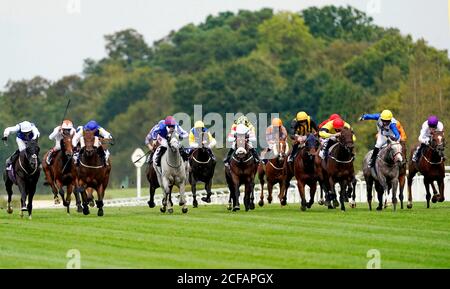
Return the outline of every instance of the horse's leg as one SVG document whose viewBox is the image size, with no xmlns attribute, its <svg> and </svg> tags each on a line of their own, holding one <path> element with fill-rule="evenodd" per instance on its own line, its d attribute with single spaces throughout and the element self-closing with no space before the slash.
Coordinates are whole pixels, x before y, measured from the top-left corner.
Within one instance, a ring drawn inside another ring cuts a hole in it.
<svg viewBox="0 0 450 289">
<path fill-rule="evenodd" d="M 272 197 L 274 184 L 275 183 L 271 182 L 268 181 L 267 185 L 268 193 L 268 197 L 267 199 L 269 204 L 271 204 L 273 199 Z M 281 190 L 281 183 L 280 185 L 280 192 Z"/>
<path fill-rule="evenodd" d="M 417 171 L 414 164 L 410 164 L 412 165 L 409 165 L 409 171 L 407 179 L 408 187 L 408 199 L 407 208 L 410 209 L 411 209 L 413 205 L 412 196 L 412 190 L 411 190 L 413 179 L 417 172 Z"/>
<path fill-rule="evenodd" d="M 356 194 L 356 189 L 357 181 L 355 177 L 353 176 L 351 181 L 350 184 L 352 192 L 351 195 L 351 208 L 356 208 L 356 200 L 355 202 Z"/>
<path fill-rule="evenodd" d="M 439 178 L 437 182 L 438 183 L 439 191 L 440 198 L 438 200 L 439 202 L 443 202 L 445 201 L 444 190 L 445 189 L 444 184 L 444 180 L 443 178 Z"/>
<path fill-rule="evenodd" d="M 182 208 L 182 213 L 187 213 L 188 211 L 188 210 L 185 193 L 185 183 L 183 180 L 179 186 L 180 194 L 180 200 L 179 204 Z"/>
<path fill-rule="evenodd" d="M 331 194 L 329 194 L 330 203 L 328 206 L 329 209 L 333 209 L 339 206 L 339 202 L 337 200 L 337 194 L 336 192 L 334 179 L 330 176 L 329 179 L 329 183 Z"/>
<path fill-rule="evenodd" d="M 164 213 L 166 212 L 167 206 L 169 202 L 170 205 L 169 196 L 168 185 L 166 181 L 162 177 L 161 187 L 163 192 L 162 205 L 160 209 L 161 212 Z"/>
<path fill-rule="evenodd" d="M 80 192 L 77 187 L 76 185 L 76 181 L 69 185 L 71 186 L 73 194 L 75 195 L 77 210 L 78 213 L 81 213 L 83 210 L 82 203 L 81 199 Z"/>
<path fill-rule="evenodd" d="M 73 190 L 73 186 L 72 183 L 69 183 L 67 186 L 66 198 L 67 206 L 67 214 L 70 214 L 70 207 L 72 194 Z"/>
<path fill-rule="evenodd" d="M 250 210 L 254 210 L 255 209 L 254 198 L 254 188 L 255 184 L 252 177 L 251 179 L 250 177 L 250 184 L 249 182 L 250 192 L 250 200 L 249 207 L 250 205 Z"/>
<path fill-rule="evenodd" d="M 26 204 L 26 200 L 27 196 L 26 191 L 26 185 L 21 181 L 23 180 L 18 180 L 18 184 L 19 190 L 21 194 L 21 211 L 20 216 L 23 217 L 23 213 L 24 211 L 28 211 Z"/>
<path fill-rule="evenodd" d="M 198 201 L 196 199 L 196 186 L 197 182 L 193 176 L 191 180 L 190 179 L 192 193 L 193 197 L 193 208 L 197 208 L 198 206 Z"/>
<path fill-rule="evenodd" d="M 367 196 L 367 200 L 370 212 L 372 209 L 372 193 L 374 180 L 373 179 L 370 175 L 367 179 L 366 177 L 366 184 Z"/>
<path fill-rule="evenodd" d="M 210 180 L 205 183 L 205 189 L 207 193 L 207 196 L 205 197 L 201 197 L 202 201 L 209 203 L 211 202 L 211 197 L 210 199 L 212 192 L 211 193 L 212 185 L 212 177 Z"/>
<path fill-rule="evenodd" d="M 306 209 L 305 189 L 305 185 L 302 180 L 298 180 L 297 183 L 298 188 L 301 200 L 301 205 L 300 209 L 303 211 L 307 210 Z"/>
<path fill-rule="evenodd" d="M 32 218 L 32 208 L 33 208 L 32 204 L 33 200 L 36 190 L 37 179 L 35 183 L 33 180 L 33 182 L 29 184 L 28 189 L 29 189 L 28 200 L 27 208 L 30 221 Z"/>
<path fill-rule="evenodd" d="M 440 197 L 440 195 L 439 195 L 437 190 L 436 189 L 435 184 L 434 186 L 434 181 L 431 181 L 430 184 L 433 191 L 432 202 L 435 203 L 437 202 Z"/>
<path fill-rule="evenodd" d="M 233 211 L 235 211 L 240 210 L 240 206 L 239 199 L 240 193 L 239 189 L 240 185 L 239 183 L 240 183 L 239 177 L 233 177 L 234 190 L 233 205 Z"/>
<path fill-rule="evenodd" d="M 63 205 L 66 207 L 68 207 L 68 204 L 65 197 L 65 194 L 62 182 L 60 180 L 56 180 L 55 183 L 57 184 L 55 184 L 62 201 L 63 201 Z"/>
<path fill-rule="evenodd" d="M 6 175 L 5 177 L 5 188 L 7 192 L 8 197 L 7 204 L 7 212 L 8 214 L 12 214 L 13 210 L 11 204 L 13 191 L 12 190 L 13 183 Z"/>
<path fill-rule="evenodd" d="M 261 188 L 260 199 L 258 203 L 258 204 L 261 208 L 264 204 L 264 186 L 265 182 L 264 178 L 265 174 L 263 167 L 262 169 L 262 165 L 261 163 L 258 167 L 258 176 L 260 183 Z M 269 186 L 270 186 L 269 182 L 268 185 Z"/>
<path fill-rule="evenodd" d="M 96 192 L 97 190 L 97 199 L 95 202 L 98 209 L 98 211 L 97 215 L 101 217 L 102 215 L 103 217 L 104 213 L 103 209 L 104 203 L 103 201 L 105 188 L 104 188 L 103 184 L 101 184 L 97 187 Z"/>
<path fill-rule="evenodd" d="M 150 200 L 148 201 L 148 205 L 150 208 L 154 208 L 155 206 L 154 197 L 156 188 L 155 190 L 155 188 L 151 183 L 150 186 L 149 190 Z"/>
<path fill-rule="evenodd" d="M 313 181 L 309 187 L 310 187 L 310 199 L 308 203 L 307 204 L 307 208 L 311 208 L 314 203 L 315 195 L 317 187 L 317 182 L 315 181 Z"/>
<path fill-rule="evenodd" d="M 86 185 L 81 180 L 80 182 L 79 180 L 77 189 L 78 194 L 81 194 L 82 200 L 82 207 L 83 207 L 82 211 L 84 215 L 88 215 L 90 213 L 89 208 L 89 201 L 86 189 Z"/>
<path fill-rule="evenodd" d="M 426 196 L 427 208 L 431 207 L 430 206 L 430 201 L 431 197 L 430 190 L 430 183 L 428 179 L 424 177 L 424 184 L 426 192 Z"/>
<path fill-rule="evenodd" d="M 397 178 L 393 178 L 395 179 L 392 182 L 391 180 L 392 192 L 392 202 L 394 211 L 396 211 L 397 204 L 398 202 L 396 194 L 397 194 L 397 190 L 399 185 L 399 182 Z"/>
<path fill-rule="evenodd" d="M 383 197 L 385 190 L 384 186 L 382 185 L 378 182 L 376 182 L 375 185 L 375 189 L 377 193 L 378 201 L 379 204 L 378 205 L 376 209 L 377 210 L 381 211 L 383 208 Z M 379 176 L 380 178 L 382 177 L 380 176 Z"/>
<path fill-rule="evenodd" d="M 345 200 L 347 196 L 347 180 L 345 179 L 343 179 L 339 182 L 340 186 L 340 196 L 339 196 L 341 208 L 342 211 L 345 211 Z M 348 201 L 348 198 L 347 199 Z"/>
<path fill-rule="evenodd" d="M 403 173 L 401 176 L 400 174 L 398 181 L 399 179 L 399 197 L 400 201 L 401 209 L 404 209 L 403 205 L 404 195 L 403 193 L 406 179 L 406 177 Z"/>
<path fill-rule="evenodd" d="M 58 190 L 56 186 L 55 185 L 51 171 L 51 167 L 49 167 L 45 165 L 45 169 L 43 169 L 45 176 L 46 179 L 48 183 L 51 188 L 52 192 L 54 196 L 54 204 L 58 205 L 60 202 L 60 200 L 58 196 Z M 46 159 L 46 155 L 45 154 L 44 159 Z"/>
</svg>

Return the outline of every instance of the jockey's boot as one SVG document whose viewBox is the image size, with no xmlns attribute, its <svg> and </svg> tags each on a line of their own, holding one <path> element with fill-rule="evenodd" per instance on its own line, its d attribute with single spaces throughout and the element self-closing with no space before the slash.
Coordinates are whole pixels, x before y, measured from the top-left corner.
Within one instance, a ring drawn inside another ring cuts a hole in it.
<svg viewBox="0 0 450 289">
<path fill-rule="evenodd" d="M 421 144 L 415 151 L 413 155 L 412 160 L 414 162 L 418 162 L 418 160 L 419 160 L 423 150 L 426 146 L 426 144 L 422 143 Z"/>
<path fill-rule="evenodd" d="M 329 150 L 332 145 L 333 144 L 331 140 L 328 140 L 324 148 L 324 150 L 323 154 L 324 158 L 322 158 L 326 161 L 328 157 L 329 151 Z"/>
<path fill-rule="evenodd" d="M 234 149 L 230 148 L 226 157 L 223 161 L 225 165 L 225 166 L 229 167 L 229 163 L 232 155 L 234 153 Z"/>
<path fill-rule="evenodd" d="M 106 165 L 106 155 L 105 151 L 101 149 L 100 151 L 99 149 L 99 152 L 103 167 L 107 166 Z"/>
<path fill-rule="evenodd" d="M 375 147 L 374 146 L 373 152 L 371 158 L 369 162 L 369 168 L 375 168 L 376 159 L 378 155 L 379 151 L 379 148 Z"/>
<path fill-rule="evenodd" d="M 260 160 L 259 156 L 255 148 L 251 148 L 250 151 L 255 160 L 255 161 L 257 164 L 261 161 Z"/>
<path fill-rule="evenodd" d="M 8 168 L 11 164 L 14 164 L 18 157 L 20 153 L 18 149 L 7 159 L 6 167 Z"/>
<path fill-rule="evenodd" d="M 293 146 L 292 151 L 288 158 L 288 162 L 291 163 L 293 162 L 297 154 L 299 146 L 299 143 L 295 143 Z"/>
<path fill-rule="evenodd" d="M 215 161 L 216 159 L 216 158 L 211 149 L 208 148 L 207 151 L 210 158 Z"/>
<path fill-rule="evenodd" d="M 53 148 L 51 148 L 48 153 L 47 156 L 46 161 L 47 165 L 51 165 L 52 157 L 53 159 L 53 154 L 55 151 L 55 149 Z"/>
<path fill-rule="evenodd" d="M 160 146 L 156 153 L 157 153 L 156 158 L 156 164 L 159 168 L 161 165 L 161 158 L 163 154 L 164 154 L 167 149 L 166 147 L 162 146 Z"/>
</svg>

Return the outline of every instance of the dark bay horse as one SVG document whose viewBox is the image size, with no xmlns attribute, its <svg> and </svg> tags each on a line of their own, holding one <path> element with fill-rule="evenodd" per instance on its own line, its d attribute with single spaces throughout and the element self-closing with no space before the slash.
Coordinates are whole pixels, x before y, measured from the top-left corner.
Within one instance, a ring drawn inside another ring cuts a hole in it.
<svg viewBox="0 0 450 289">
<path fill-rule="evenodd" d="M 5 186 L 8 196 L 7 212 L 10 214 L 14 211 L 11 206 L 11 200 L 13 192 L 12 189 L 13 184 L 16 184 L 19 188 L 21 195 L 21 209 L 20 216 L 23 217 L 23 212 L 28 210 L 29 219 L 32 219 L 32 204 L 34 195 L 36 191 L 36 186 L 40 176 L 40 166 L 39 155 L 40 149 L 37 140 L 31 140 L 26 145 L 26 149 L 21 152 L 16 160 L 12 165 L 12 170 L 5 169 L 3 177 L 4 177 Z M 27 197 L 28 199 L 28 205 L 27 202 Z"/>
<path fill-rule="evenodd" d="M 278 197 L 282 206 L 286 205 L 287 177 L 287 158 L 289 151 L 289 147 L 286 141 L 282 140 L 278 140 L 275 144 L 274 149 L 274 158 L 269 159 L 265 165 L 262 161 L 259 165 L 257 172 L 261 187 L 261 192 L 260 199 L 258 203 L 261 208 L 264 204 L 264 191 L 265 177 L 267 180 L 268 195 L 267 200 L 269 204 L 272 202 L 272 193 L 274 184 L 279 184 L 280 188 L 279 192 Z"/>
<path fill-rule="evenodd" d="M 394 210 L 396 210 L 397 199 L 396 197 L 399 180 L 400 169 L 403 163 L 402 150 L 401 143 L 388 141 L 387 145 L 380 149 L 375 165 L 376 176 L 374 176 L 368 165 L 370 159 L 373 151 L 369 151 L 366 155 L 363 161 L 363 173 L 365 178 L 367 189 L 367 199 L 369 206 L 369 210 L 372 210 L 372 188 L 374 184 L 377 192 L 379 204 L 378 205 L 377 210 L 382 210 L 383 206 L 383 196 L 385 192 L 388 193 L 392 189 L 392 201 Z"/>
<path fill-rule="evenodd" d="M 90 213 L 88 205 L 93 199 L 92 190 L 87 190 L 88 187 L 96 190 L 97 194 L 97 199 L 95 202 L 98 209 L 98 216 L 104 216 L 103 207 L 103 202 L 104 194 L 108 184 L 111 168 L 110 159 L 105 167 L 101 157 L 104 153 L 103 145 L 95 146 L 95 144 L 100 141 L 95 136 L 93 131 L 85 130 L 83 138 L 84 136 L 85 147 L 80 150 L 79 161 L 79 165 L 77 168 L 77 190 L 81 193 L 82 197 L 83 214 L 87 215 Z"/>
<path fill-rule="evenodd" d="M 76 185 L 76 167 L 73 162 L 72 155 L 73 157 L 72 136 L 68 135 L 63 135 L 63 138 L 60 142 L 61 149 L 56 153 L 50 165 L 48 165 L 46 161 L 48 152 L 43 156 L 42 167 L 47 181 L 51 187 L 54 195 L 55 204 L 59 203 L 58 192 L 63 201 L 63 205 L 67 208 L 67 213 L 70 214 L 70 209 L 71 195 Z M 81 200 L 79 194 L 75 193 L 77 209 L 78 212 L 82 212 Z M 66 195 L 65 197 L 64 186 L 66 186 Z"/>
<path fill-rule="evenodd" d="M 351 129 L 344 127 L 337 139 L 337 141 L 334 145 L 330 147 L 327 160 L 323 161 L 322 164 L 326 170 L 328 184 L 327 185 L 331 191 L 332 195 L 331 198 L 336 201 L 337 197 L 335 186 L 336 182 L 340 184 L 340 190 L 339 199 L 342 211 L 345 211 L 345 200 L 348 195 L 347 189 L 352 190 L 352 207 L 354 207 L 355 201 L 355 191 L 352 185 L 355 181 L 354 164 L 353 166 L 354 157 L 353 148 L 354 150 L 353 135 Z M 334 201 L 333 206 L 335 206 L 337 202 Z"/>
<path fill-rule="evenodd" d="M 236 211 L 240 210 L 239 198 L 240 194 L 239 188 L 242 184 L 245 186 L 244 205 L 246 211 L 255 209 L 254 200 L 254 180 L 257 170 L 257 165 L 250 151 L 248 140 L 245 135 L 237 134 L 236 139 L 236 149 L 231 159 L 229 168 L 225 167 L 225 173 L 226 179 L 230 192 L 228 210 Z"/>
<path fill-rule="evenodd" d="M 196 186 L 197 182 L 203 182 L 205 185 L 205 189 L 207 193 L 207 197 L 202 197 L 202 201 L 209 203 L 212 202 L 210 198 L 211 194 L 212 182 L 215 170 L 216 162 L 209 154 L 207 144 L 203 141 L 200 141 L 200 146 L 193 151 L 189 158 L 189 183 L 190 181 L 193 197 L 193 206 L 195 209 L 198 205 L 196 198 Z M 200 138 L 203 140 L 203 135 L 207 139 L 207 135 L 202 132 Z"/>
<path fill-rule="evenodd" d="M 316 155 L 318 154 L 319 142 L 318 138 L 313 134 L 309 134 L 305 139 L 304 143 L 300 143 L 300 148 L 298 153 L 294 161 L 293 166 L 291 170 L 297 181 L 297 185 L 299 192 L 301 200 L 301 205 L 300 209 L 304 211 L 312 206 L 314 202 L 314 198 L 317 187 L 317 182 L 319 181 L 320 171 L 320 167 L 316 165 Z M 308 203 L 306 202 L 305 191 L 305 186 L 308 185 L 310 189 L 310 199 Z"/>
<path fill-rule="evenodd" d="M 419 171 L 424 177 L 424 183 L 426 191 L 427 208 L 429 208 L 431 196 L 429 188 L 430 184 L 433 188 L 433 193 L 432 202 L 436 203 L 437 201 L 442 202 L 445 200 L 444 193 L 444 189 L 445 167 L 444 162 L 445 138 L 443 132 L 434 132 L 432 136 L 430 143 L 423 151 L 417 164 L 412 161 L 412 156 L 415 150 L 416 149 L 411 150 L 411 161 L 409 162 L 408 189 L 408 202 L 407 207 L 412 209 L 412 191 L 411 189 L 413 178 Z M 439 193 L 435 190 L 433 182 L 436 181 L 438 185 Z"/>
</svg>

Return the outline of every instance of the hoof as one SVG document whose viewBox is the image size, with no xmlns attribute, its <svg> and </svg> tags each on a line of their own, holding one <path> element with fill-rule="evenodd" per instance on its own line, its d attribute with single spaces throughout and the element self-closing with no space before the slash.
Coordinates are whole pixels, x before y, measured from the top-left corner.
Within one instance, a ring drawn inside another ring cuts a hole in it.
<svg viewBox="0 0 450 289">
<path fill-rule="evenodd" d="M 54 203 L 55 205 L 59 205 L 60 203 L 59 197 L 55 197 L 54 199 Z"/>
<path fill-rule="evenodd" d="M 77 206 L 77 212 L 79 213 L 83 212 L 83 210 L 82 206 Z"/>
<path fill-rule="evenodd" d="M 207 203 L 211 203 L 211 199 L 208 197 L 202 197 L 201 199 L 202 201 Z"/>
<path fill-rule="evenodd" d="M 12 214 L 13 213 L 13 209 L 12 208 L 8 208 L 7 211 L 8 214 Z"/>
<path fill-rule="evenodd" d="M 433 195 L 432 199 L 432 203 L 436 203 L 438 198 L 437 197 L 436 195 Z"/>
<path fill-rule="evenodd" d="M 87 206 L 86 208 L 82 208 L 84 209 L 82 210 L 84 215 L 89 215 L 90 213 L 89 209 Z"/>
<path fill-rule="evenodd" d="M 380 206 L 379 206 L 375 209 L 378 211 L 382 211 L 383 208 Z"/>
<path fill-rule="evenodd" d="M 197 200 L 194 199 L 193 202 L 193 208 L 197 208 L 198 207 L 198 203 Z"/>
<path fill-rule="evenodd" d="M 165 207 L 161 207 L 160 210 L 161 213 L 165 213 L 166 212 L 166 208 Z"/>
<path fill-rule="evenodd" d="M 227 210 L 232 210 L 232 206 L 233 205 L 229 204 L 228 203 Z"/>
<path fill-rule="evenodd" d="M 249 206 L 250 210 L 254 210 L 255 209 L 255 205 L 252 201 Z"/>
<path fill-rule="evenodd" d="M 356 208 L 356 203 L 351 203 L 351 208 Z"/>
<path fill-rule="evenodd" d="M 328 205 L 328 209 L 334 209 L 336 208 L 331 205 Z"/>
<path fill-rule="evenodd" d="M 287 203 L 286 200 L 281 200 L 280 202 L 281 206 L 286 206 Z"/>
<path fill-rule="evenodd" d="M 264 201 L 262 200 L 261 199 L 258 203 L 259 206 L 262 207 L 264 206 Z"/>
<path fill-rule="evenodd" d="M 322 199 L 321 198 L 318 202 L 319 205 L 324 205 L 324 200 Z"/>
<path fill-rule="evenodd" d="M 94 207 L 95 203 L 94 204 L 94 200 L 91 200 L 89 203 L 90 208 L 91 207 Z"/>
<path fill-rule="evenodd" d="M 312 203 L 307 203 L 306 206 L 309 210 L 312 206 Z"/>
<path fill-rule="evenodd" d="M 100 216 L 100 217 L 104 215 L 104 213 L 103 209 L 99 209 L 98 212 L 98 214 L 96 215 Z"/>
<path fill-rule="evenodd" d="M 152 201 L 148 201 L 148 203 L 147 201 L 148 205 L 150 208 L 154 208 L 155 207 L 155 203 Z"/>
<path fill-rule="evenodd" d="M 240 210 L 240 206 L 234 206 L 233 208 L 233 212 L 239 211 Z"/>
<path fill-rule="evenodd" d="M 336 208 L 340 205 L 338 201 L 337 200 L 333 200 L 333 207 Z"/>
<path fill-rule="evenodd" d="M 173 214 L 173 208 L 169 208 L 168 211 L 169 214 Z"/>
<path fill-rule="evenodd" d="M 269 204 L 273 203 L 272 202 L 272 198 L 269 198 L 267 199 Z"/>
<path fill-rule="evenodd" d="M 302 206 L 300 207 L 301 211 L 306 211 L 306 206 Z"/>
<path fill-rule="evenodd" d="M 187 207 L 183 207 L 182 209 L 182 213 L 187 213 L 188 212 L 188 208 Z"/>
<path fill-rule="evenodd" d="M 442 197 L 437 200 L 440 202 L 444 202 L 445 201 L 445 197 L 442 196 Z"/>
<path fill-rule="evenodd" d="M 410 209 L 414 206 L 413 205 L 412 203 L 408 203 L 407 206 L 408 209 Z"/>
</svg>

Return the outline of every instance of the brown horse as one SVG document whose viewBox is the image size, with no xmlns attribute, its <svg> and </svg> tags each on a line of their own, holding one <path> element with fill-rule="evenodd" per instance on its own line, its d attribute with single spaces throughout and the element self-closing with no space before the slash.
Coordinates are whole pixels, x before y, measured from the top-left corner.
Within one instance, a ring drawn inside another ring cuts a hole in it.
<svg viewBox="0 0 450 289">
<path fill-rule="evenodd" d="M 72 136 L 68 135 L 63 135 L 63 138 L 60 142 L 61 149 L 56 153 L 53 160 L 49 166 L 46 161 L 49 151 L 45 154 L 42 162 L 42 166 L 47 182 L 51 186 L 54 196 L 55 204 L 59 203 L 58 193 L 60 194 L 63 204 L 67 209 L 67 213 L 70 214 L 70 209 L 71 195 L 76 185 L 76 168 L 72 160 L 73 153 L 72 140 Z M 75 193 L 77 209 L 78 212 L 82 212 L 81 200 L 80 199 L 79 194 Z M 66 186 L 66 195 L 65 197 L 64 186 Z"/>
<path fill-rule="evenodd" d="M 284 140 L 278 140 L 274 147 L 274 153 L 275 157 L 268 160 L 267 165 L 261 162 L 258 167 L 258 176 L 261 186 L 261 191 L 260 200 L 258 203 L 261 208 L 264 204 L 264 186 L 265 182 L 264 178 L 267 177 L 268 195 L 267 200 L 269 204 L 272 202 L 272 196 L 273 186 L 278 183 L 280 187 L 278 197 L 282 206 L 286 205 L 286 200 L 287 158 L 289 148 L 287 142 Z"/>
<path fill-rule="evenodd" d="M 320 167 L 316 165 L 316 155 L 318 154 L 319 142 L 317 138 L 314 134 L 309 134 L 304 141 L 300 141 L 300 148 L 298 153 L 294 160 L 293 165 L 288 166 L 288 173 L 286 185 L 287 187 L 291 178 L 295 176 L 297 181 L 297 185 L 301 200 L 301 205 L 300 209 L 303 211 L 311 207 L 314 202 L 314 198 L 317 186 L 317 181 L 319 181 L 320 171 Z M 305 191 L 305 186 L 308 185 L 310 189 L 310 199 L 308 203 L 306 202 Z"/>
<path fill-rule="evenodd" d="M 432 202 L 436 203 L 437 201 L 442 202 L 445 200 L 444 193 L 444 187 L 445 169 L 444 160 L 445 140 L 443 132 L 434 132 L 432 136 L 430 143 L 423 151 L 417 163 L 413 162 L 412 158 L 415 148 L 411 152 L 411 158 L 409 164 L 408 187 L 408 202 L 407 207 L 412 209 L 412 192 L 411 187 L 414 176 L 419 172 L 424 176 L 424 183 L 426 191 L 427 208 L 429 208 L 431 196 L 429 189 L 430 184 L 433 188 L 433 193 Z M 439 189 L 439 193 L 435 190 L 433 182 L 436 181 Z"/>
<path fill-rule="evenodd" d="M 80 150 L 79 161 L 79 165 L 77 168 L 77 187 L 82 196 L 83 214 L 87 215 L 90 213 L 88 205 L 93 199 L 92 191 L 86 189 L 89 187 L 95 189 L 97 193 L 97 199 L 95 202 L 98 209 L 98 216 L 103 216 L 103 200 L 105 191 L 109 181 L 109 177 L 111 169 L 111 164 L 110 159 L 105 167 L 101 157 L 104 153 L 103 144 L 97 147 L 95 146 L 96 138 L 93 131 L 88 130 L 84 132 L 84 137 L 85 147 Z"/>
<path fill-rule="evenodd" d="M 335 201 L 333 204 L 335 207 L 336 203 L 337 196 L 334 184 L 339 183 L 340 187 L 340 200 L 341 210 L 345 212 L 345 201 L 347 192 L 346 189 L 351 187 L 355 180 L 354 165 L 353 166 L 354 157 L 353 148 L 354 150 L 353 133 L 350 129 L 344 127 L 341 132 L 335 144 L 329 148 L 328 160 L 322 162 L 322 164 L 326 169 L 328 180 L 327 186 L 329 187 L 332 193 L 331 198 Z M 352 207 L 354 207 L 355 201 L 355 192 L 353 187 L 352 202 Z"/>
<path fill-rule="evenodd" d="M 230 166 L 225 168 L 225 173 L 226 179 L 230 192 L 228 210 L 236 211 L 240 210 L 239 197 L 240 193 L 238 188 L 243 184 L 245 187 L 244 205 L 246 211 L 255 209 L 254 200 L 254 180 L 257 170 L 257 165 L 250 151 L 248 140 L 244 135 L 237 134 L 236 139 L 236 149 L 230 162 Z"/>
</svg>

